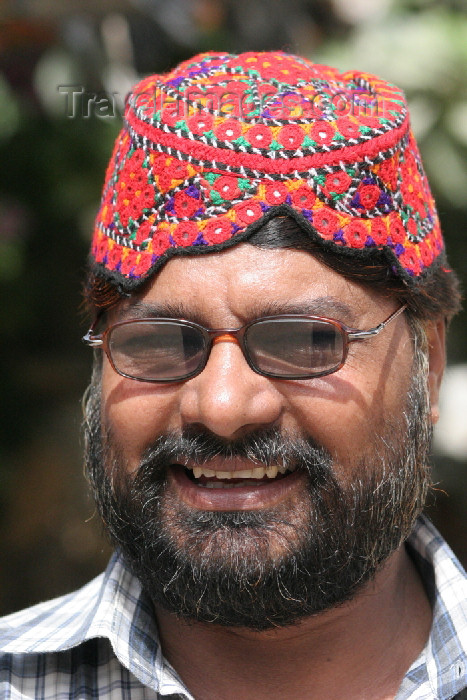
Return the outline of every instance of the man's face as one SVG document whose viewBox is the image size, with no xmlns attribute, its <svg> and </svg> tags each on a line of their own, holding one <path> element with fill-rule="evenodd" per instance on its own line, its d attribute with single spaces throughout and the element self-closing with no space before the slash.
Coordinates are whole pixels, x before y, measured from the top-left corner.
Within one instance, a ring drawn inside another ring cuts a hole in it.
<svg viewBox="0 0 467 700">
<path fill-rule="evenodd" d="M 413 345 L 404 315 L 371 340 L 351 344 L 345 365 L 337 373 L 309 380 L 276 380 L 253 373 L 235 342 L 216 342 L 204 371 L 192 379 L 171 384 L 143 383 L 118 376 L 104 357 L 102 373 L 102 402 L 94 391 L 88 455 L 89 467 L 105 521 L 154 601 L 178 613 L 201 620 L 260 628 L 291 623 L 305 614 L 322 611 L 351 597 L 408 534 L 424 499 L 427 482 L 425 466 L 429 441 L 424 372 L 413 378 Z M 264 249 L 242 244 L 219 254 L 174 259 L 167 263 L 147 291 L 113 311 L 108 323 L 136 316 L 170 316 L 195 321 L 208 328 L 236 328 L 257 317 L 285 313 L 308 313 L 337 319 L 352 328 L 367 329 L 376 326 L 398 307 L 395 301 L 352 283 L 300 250 Z M 292 470 L 271 479 L 260 470 L 277 464 Z M 202 467 L 202 476 L 195 479 L 193 468 Z"/>
</svg>

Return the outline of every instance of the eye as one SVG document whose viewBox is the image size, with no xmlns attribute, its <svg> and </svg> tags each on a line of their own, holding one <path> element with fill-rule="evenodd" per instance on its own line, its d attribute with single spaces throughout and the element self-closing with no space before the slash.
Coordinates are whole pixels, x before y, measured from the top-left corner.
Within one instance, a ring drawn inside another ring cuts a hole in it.
<svg viewBox="0 0 467 700">
<path fill-rule="evenodd" d="M 195 371 L 203 360 L 205 349 L 205 342 L 203 334 L 196 328 L 182 323 L 158 321 L 150 322 L 144 320 L 118 324 L 111 329 L 108 345 L 113 364 L 118 371 L 128 376 L 153 380 L 159 379 L 163 380 L 182 377 Z"/>
<path fill-rule="evenodd" d="M 318 328 L 315 324 L 311 330 L 309 341 L 313 350 L 319 351 L 328 350 L 334 350 L 336 344 L 340 339 L 338 334 L 333 326 L 326 327 L 322 323 Z"/>
</svg>

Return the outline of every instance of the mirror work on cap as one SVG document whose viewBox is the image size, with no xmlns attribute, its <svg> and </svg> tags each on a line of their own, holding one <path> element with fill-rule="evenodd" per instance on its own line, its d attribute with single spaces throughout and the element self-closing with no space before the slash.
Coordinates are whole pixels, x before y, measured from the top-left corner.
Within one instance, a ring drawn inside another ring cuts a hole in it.
<svg viewBox="0 0 467 700">
<path fill-rule="evenodd" d="M 322 246 L 364 259 L 381 250 L 392 272 L 410 283 L 417 283 L 433 270 L 444 248 L 437 213 L 410 125 L 406 101 L 400 89 L 370 74 L 353 71 L 339 73 L 336 69 L 280 52 L 233 55 L 213 52 L 198 55 L 164 75 L 153 75 L 139 82 L 127 98 L 124 124 L 108 166 L 102 198 L 94 232 L 91 261 L 96 273 L 128 290 L 136 288 L 156 272 L 172 255 L 220 250 L 244 240 L 270 218 L 283 215 L 291 216 Z"/>
</svg>

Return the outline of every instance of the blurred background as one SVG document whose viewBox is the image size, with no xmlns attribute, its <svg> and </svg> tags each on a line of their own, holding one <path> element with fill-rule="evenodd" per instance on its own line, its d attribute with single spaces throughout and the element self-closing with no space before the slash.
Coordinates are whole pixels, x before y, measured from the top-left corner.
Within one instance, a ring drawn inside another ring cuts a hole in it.
<svg viewBox="0 0 467 700">
<path fill-rule="evenodd" d="M 355 68 L 376 73 L 404 88 L 411 104 L 413 124 L 439 208 L 451 262 L 465 283 L 467 274 L 467 6 L 465 0 L 105 0 L 1 0 L 0 5 L 0 351 L 0 614 L 76 588 L 104 568 L 109 554 L 82 474 L 81 411 L 80 400 L 88 381 L 92 353 L 79 342 L 87 324 L 80 311 L 80 288 L 86 255 L 107 159 L 120 124 L 124 95 L 138 78 L 152 72 L 162 72 L 203 49 L 233 51 L 282 49 L 345 69 Z M 442 417 L 437 430 L 433 458 L 439 492 L 428 512 L 463 562 L 467 565 L 467 331 L 465 313 L 454 320 L 449 341 L 449 366 L 442 401 Z"/>
</svg>

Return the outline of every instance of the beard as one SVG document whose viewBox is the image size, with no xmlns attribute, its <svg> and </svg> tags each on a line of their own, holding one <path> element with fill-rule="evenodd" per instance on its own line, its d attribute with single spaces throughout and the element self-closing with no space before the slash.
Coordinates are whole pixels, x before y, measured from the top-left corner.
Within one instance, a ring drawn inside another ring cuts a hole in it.
<svg viewBox="0 0 467 700">
<path fill-rule="evenodd" d="M 98 509 L 112 543 L 121 551 L 127 564 L 153 602 L 184 619 L 261 630 L 291 625 L 310 615 L 321 613 L 349 600 L 372 579 L 385 561 L 407 539 L 424 504 L 429 484 L 428 457 L 431 439 L 425 368 L 420 366 L 414 373 L 411 387 L 397 416 L 384 416 L 384 426 L 355 463 L 342 465 L 342 471 L 353 476 L 344 483 L 338 481 L 332 455 L 309 437 L 285 435 L 274 429 L 255 431 L 240 440 L 226 441 L 203 429 L 160 435 L 145 452 L 136 473 L 130 474 L 124 454 L 111 432 L 101 425 L 100 373 L 96 370 L 87 396 L 85 428 L 86 467 Z M 306 487 L 295 501 L 264 510 L 227 512 L 194 510 L 182 502 L 167 487 L 167 470 L 181 456 L 200 465 L 215 457 L 248 459 L 255 463 L 293 465 L 304 473 Z"/>
</svg>

